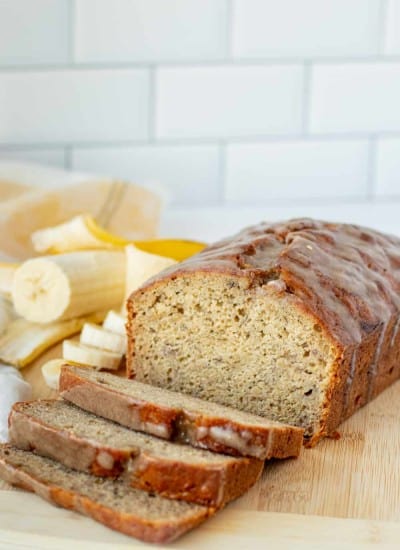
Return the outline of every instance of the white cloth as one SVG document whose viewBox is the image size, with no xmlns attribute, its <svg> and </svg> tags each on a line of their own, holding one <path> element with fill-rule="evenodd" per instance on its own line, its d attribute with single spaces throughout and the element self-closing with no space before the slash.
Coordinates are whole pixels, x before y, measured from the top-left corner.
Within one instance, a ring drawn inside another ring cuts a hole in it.
<svg viewBox="0 0 400 550">
<path fill-rule="evenodd" d="M 8 439 L 8 416 L 13 404 L 17 402 L 31 399 L 32 391 L 30 384 L 24 381 L 18 370 L 11 366 L 2 364 L 0 362 L 0 442 L 6 442 Z"/>
</svg>

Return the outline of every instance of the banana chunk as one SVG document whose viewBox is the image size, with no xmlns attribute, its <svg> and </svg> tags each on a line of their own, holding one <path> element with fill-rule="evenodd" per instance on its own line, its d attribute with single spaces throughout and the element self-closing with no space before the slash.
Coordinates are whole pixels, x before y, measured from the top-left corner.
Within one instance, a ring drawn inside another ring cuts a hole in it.
<svg viewBox="0 0 400 550">
<path fill-rule="evenodd" d="M 125 298 L 127 299 L 132 292 L 141 286 L 144 282 L 164 269 L 178 263 L 174 259 L 149 253 L 139 249 L 133 245 L 129 245 L 125 247 L 126 255 L 126 293 Z"/>
<path fill-rule="evenodd" d="M 39 323 L 47 323 L 75 318 L 101 310 L 106 310 L 122 303 L 124 295 L 126 272 L 126 261 L 124 253 L 119 251 L 84 251 L 32 259 L 25 262 L 16 270 L 13 280 L 12 289 L 12 297 L 17 313 L 29 321 Z"/>
<path fill-rule="evenodd" d="M 54 359 L 45 363 L 41 368 L 43 376 L 47 385 L 48 386 L 53 389 L 58 390 L 59 386 L 59 382 L 61 370 L 62 365 L 65 364 L 64 359 Z"/>
<path fill-rule="evenodd" d="M 68 340 L 64 340 L 63 345 L 63 358 L 74 363 L 82 364 L 91 366 L 97 369 L 118 370 L 122 360 L 123 355 L 122 354 L 109 351 L 85 345 L 79 342 Z"/>
<path fill-rule="evenodd" d="M 126 339 L 125 335 L 122 335 L 115 332 L 111 332 L 97 325 L 89 323 L 85 323 L 80 338 L 80 342 L 85 345 L 117 353 L 122 355 L 126 353 Z"/>
<path fill-rule="evenodd" d="M 105 330 L 125 336 L 126 334 L 126 327 L 125 329 L 126 322 L 126 318 L 122 315 L 111 309 L 108 313 L 102 325 Z"/>
</svg>

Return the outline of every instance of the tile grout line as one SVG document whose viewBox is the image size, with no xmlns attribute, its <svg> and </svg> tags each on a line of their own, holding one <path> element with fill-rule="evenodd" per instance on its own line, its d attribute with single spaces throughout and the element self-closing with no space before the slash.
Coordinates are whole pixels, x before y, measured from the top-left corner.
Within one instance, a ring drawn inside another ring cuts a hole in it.
<svg viewBox="0 0 400 550">
<path fill-rule="evenodd" d="M 72 170 L 72 149 L 73 149 L 71 145 L 66 145 L 64 149 L 64 168 L 67 170 Z"/>
<path fill-rule="evenodd" d="M 225 60 L 218 58 L 206 61 L 197 59 L 187 60 L 158 60 L 156 65 L 165 68 L 177 68 L 182 69 L 222 67 L 251 67 L 264 68 L 280 66 L 312 64 L 329 65 L 368 64 L 369 63 L 400 64 L 400 54 L 379 54 L 359 57 L 353 56 L 321 57 L 317 56 L 269 58 L 265 57 L 255 58 L 249 58 L 231 57 Z M 137 62 L 125 62 L 120 61 L 108 62 L 77 62 L 53 64 L 40 63 L 28 65 L 0 64 L 0 73 L 25 72 L 59 72 L 73 69 L 78 71 L 89 70 L 106 70 L 110 71 L 127 70 L 143 70 L 156 63 L 153 59 Z"/>
<path fill-rule="evenodd" d="M 385 50 L 387 34 L 387 30 L 388 6 L 388 0 L 381 0 L 379 15 L 379 37 L 378 50 L 378 54 L 385 55 Z"/>
<path fill-rule="evenodd" d="M 74 67 L 75 57 L 75 35 L 76 13 L 76 9 L 75 0 L 69 0 L 68 20 L 69 29 L 68 32 L 68 38 L 69 42 L 68 47 L 68 55 L 70 64 Z"/>
<path fill-rule="evenodd" d="M 196 146 L 203 145 L 213 145 L 218 146 L 221 142 L 236 144 L 280 143 L 291 142 L 297 143 L 308 142 L 324 142 L 329 141 L 335 143 L 339 142 L 358 141 L 363 141 L 367 140 L 371 137 L 371 133 L 363 132 L 353 132 L 329 133 L 315 133 L 303 135 L 299 133 L 254 135 L 246 136 L 197 137 L 171 138 L 165 138 L 155 139 L 153 144 L 162 147 Z M 100 148 L 137 147 L 149 145 L 148 139 L 127 139 L 110 141 L 93 139 L 88 141 L 72 140 L 73 147 L 85 149 Z M 67 141 L 53 142 L 4 142 L 0 143 L 0 151 L 32 149 L 36 150 L 45 149 L 61 149 L 71 144 L 71 140 Z M 400 131 L 389 131 L 373 134 L 380 138 L 400 139 Z"/>
<path fill-rule="evenodd" d="M 219 149 L 219 156 L 218 193 L 217 197 L 218 205 L 224 205 L 226 197 L 226 148 L 227 144 L 226 141 L 220 140 L 218 145 Z"/>
<path fill-rule="evenodd" d="M 376 172 L 377 166 L 377 135 L 373 135 L 369 138 L 368 147 L 368 168 L 366 185 L 367 187 L 366 191 L 366 195 L 367 199 L 372 200 L 376 199 L 376 180 L 377 176 Z"/>
<path fill-rule="evenodd" d="M 157 86 L 156 81 L 156 70 L 157 70 L 155 65 L 151 65 L 149 68 L 149 87 L 147 100 L 148 108 L 148 138 L 147 143 L 154 144 L 155 140 L 156 132 L 156 97 L 157 93 L 156 86 Z"/>
<path fill-rule="evenodd" d="M 301 130 L 303 135 L 305 136 L 309 134 L 310 119 L 311 111 L 311 87 L 312 71 L 312 67 L 311 63 L 305 62 L 303 68 L 303 75 L 302 98 L 302 111 Z"/>
<path fill-rule="evenodd" d="M 233 23 L 234 11 L 233 0 L 226 0 L 226 15 L 225 28 L 226 32 L 225 49 L 225 58 L 230 61 L 233 57 Z"/>
</svg>

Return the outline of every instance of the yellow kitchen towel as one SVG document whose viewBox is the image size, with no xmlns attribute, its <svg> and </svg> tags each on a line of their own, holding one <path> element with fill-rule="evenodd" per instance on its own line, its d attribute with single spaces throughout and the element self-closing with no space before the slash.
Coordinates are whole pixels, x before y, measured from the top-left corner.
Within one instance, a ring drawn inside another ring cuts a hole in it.
<svg viewBox="0 0 400 550">
<path fill-rule="evenodd" d="M 76 215 L 90 213 L 101 226 L 113 233 L 131 239 L 153 239 L 157 233 L 162 204 L 161 198 L 153 192 L 132 183 L 71 172 L 37 165 L 8 162 L 0 162 L 0 250 L 4 258 L 24 259 L 35 255 L 30 237 L 35 230 L 64 222 Z"/>
</svg>

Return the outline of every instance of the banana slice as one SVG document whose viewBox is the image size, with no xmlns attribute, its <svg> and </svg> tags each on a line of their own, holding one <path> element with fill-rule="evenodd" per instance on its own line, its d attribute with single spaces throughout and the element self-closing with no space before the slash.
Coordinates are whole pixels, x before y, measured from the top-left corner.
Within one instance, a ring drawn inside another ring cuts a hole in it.
<svg viewBox="0 0 400 550">
<path fill-rule="evenodd" d="M 80 342 L 85 345 L 117 353 L 122 355 L 126 353 L 126 336 L 113 332 L 107 330 L 102 327 L 86 322 L 80 336 Z"/>
<path fill-rule="evenodd" d="M 122 360 L 122 354 L 100 349 L 82 344 L 82 343 L 70 340 L 64 340 L 63 345 L 63 358 L 74 363 L 77 363 L 91 366 L 97 369 L 118 370 Z"/>
<path fill-rule="evenodd" d="M 126 318 L 122 315 L 111 309 L 108 313 L 102 325 L 105 330 L 118 334 L 125 336 L 126 334 L 126 327 L 125 329 L 126 322 Z"/>
<path fill-rule="evenodd" d="M 11 295 L 13 278 L 16 271 L 20 264 L 16 263 L 0 263 L 0 293 L 7 295 Z"/>
<path fill-rule="evenodd" d="M 52 227 L 39 230 L 32 234 L 32 240 L 34 248 L 39 253 L 56 254 L 79 250 L 122 248 L 130 243 L 134 244 L 140 249 L 150 253 L 168 257 L 181 261 L 201 251 L 206 245 L 200 242 L 178 239 L 160 239 L 141 241 L 131 241 L 111 233 L 100 227 L 91 215 L 79 215 L 62 224 Z"/>
<path fill-rule="evenodd" d="M 37 358 L 47 349 L 53 345 L 70 336 L 79 332 L 86 321 L 101 322 L 104 318 L 104 314 L 102 313 L 88 317 L 55 323 L 48 325 L 41 325 L 29 322 L 24 319 L 18 319 L 11 322 L 6 329 L 5 333 L 0 337 L 0 359 L 19 368 L 23 368 Z"/>
<path fill-rule="evenodd" d="M 48 386 L 53 389 L 58 390 L 59 386 L 59 381 L 61 370 L 62 365 L 66 363 L 64 359 L 54 359 L 45 363 L 41 368 L 42 374 L 44 378 L 47 385 Z"/>
<path fill-rule="evenodd" d="M 164 269 L 177 263 L 176 260 L 153 254 L 139 250 L 135 245 L 129 245 L 125 247 L 126 255 L 126 291 L 125 298 L 128 298 L 131 293 L 138 288 L 151 277 L 155 275 Z"/>
<path fill-rule="evenodd" d="M 32 259 L 25 262 L 16 270 L 13 281 L 12 290 L 12 297 L 17 313 L 30 322 L 47 323 L 79 317 L 96 311 L 109 309 L 123 302 L 126 273 L 126 261 L 124 252 L 114 251 L 83 251 Z"/>
</svg>

